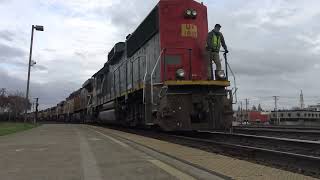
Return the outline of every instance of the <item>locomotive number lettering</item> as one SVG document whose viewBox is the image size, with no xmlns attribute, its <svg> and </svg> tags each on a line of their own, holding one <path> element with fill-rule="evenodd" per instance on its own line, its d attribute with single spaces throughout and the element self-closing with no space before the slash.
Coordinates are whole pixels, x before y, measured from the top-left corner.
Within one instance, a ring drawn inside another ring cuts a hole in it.
<svg viewBox="0 0 320 180">
<path fill-rule="evenodd" d="M 193 24 L 182 24 L 181 27 L 181 36 L 184 37 L 188 37 L 197 38 L 198 33 L 197 28 L 197 26 Z"/>
</svg>

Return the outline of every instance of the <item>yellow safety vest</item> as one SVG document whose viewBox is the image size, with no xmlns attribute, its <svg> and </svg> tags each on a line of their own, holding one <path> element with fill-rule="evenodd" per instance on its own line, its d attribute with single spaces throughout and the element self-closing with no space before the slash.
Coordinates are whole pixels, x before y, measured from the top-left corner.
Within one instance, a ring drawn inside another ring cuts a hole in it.
<svg viewBox="0 0 320 180">
<path fill-rule="evenodd" d="M 212 46 L 214 51 L 219 51 L 221 47 L 221 40 L 220 36 L 218 36 L 215 34 L 213 34 L 212 41 Z"/>
</svg>

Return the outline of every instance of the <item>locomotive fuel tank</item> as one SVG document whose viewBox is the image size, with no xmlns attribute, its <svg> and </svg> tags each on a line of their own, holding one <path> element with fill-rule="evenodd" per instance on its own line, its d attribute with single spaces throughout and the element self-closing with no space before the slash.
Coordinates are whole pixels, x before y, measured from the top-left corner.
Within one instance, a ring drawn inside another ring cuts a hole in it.
<svg viewBox="0 0 320 180">
<path fill-rule="evenodd" d="M 101 110 L 98 115 L 98 118 L 100 122 L 109 123 L 116 123 L 116 116 L 115 105 L 114 101 L 112 101 L 103 105 Z"/>
</svg>

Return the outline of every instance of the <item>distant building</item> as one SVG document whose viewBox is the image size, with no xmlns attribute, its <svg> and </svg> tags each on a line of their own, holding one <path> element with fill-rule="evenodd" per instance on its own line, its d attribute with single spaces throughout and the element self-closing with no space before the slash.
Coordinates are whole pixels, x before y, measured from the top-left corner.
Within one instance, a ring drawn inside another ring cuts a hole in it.
<svg viewBox="0 0 320 180">
<path fill-rule="evenodd" d="M 270 112 L 251 111 L 250 111 L 237 111 L 236 114 L 236 118 L 238 122 L 245 124 L 268 124 L 270 120 Z"/>
<path fill-rule="evenodd" d="M 271 114 L 270 124 L 291 125 L 312 126 L 320 126 L 320 113 L 319 109 L 315 108 L 305 108 L 307 109 L 297 110 L 288 110 L 272 111 Z"/>
<path fill-rule="evenodd" d="M 264 124 L 269 122 L 270 118 L 270 113 L 266 112 L 250 111 L 252 112 L 248 112 L 248 121 L 251 123 Z"/>
<path fill-rule="evenodd" d="M 312 111 L 320 111 L 320 104 L 316 104 L 318 105 L 311 105 L 307 107 L 309 108 L 305 108 Z"/>
</svg>

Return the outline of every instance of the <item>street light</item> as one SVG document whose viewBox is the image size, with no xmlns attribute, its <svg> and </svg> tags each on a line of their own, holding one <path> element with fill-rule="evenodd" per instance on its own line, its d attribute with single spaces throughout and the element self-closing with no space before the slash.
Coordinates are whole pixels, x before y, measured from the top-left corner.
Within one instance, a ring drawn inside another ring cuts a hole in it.
<svg viewBox="0 0 320 180">
<path fill-rule="evenodd" d="M 36 61 L 32 60 L 30 65 L 32 68 L 35 64 L 36 66 Z"/>
<path fill-rule="evenodd" d="M 34 30 L 39 31 L 44 31 L 44 27 L 40 25 L 32 25 L 31 38 L 30 51 L 29 56 L 28 73 L 27 87 L 26 94 L 26 98 L 25 113 L 25 117 L 24 121 L 26 122 L 27 114 L 28 105 L 29 93 L 30 74 L 30 70 L 31 66 L 35 65 L 35 62 L 31 60 L 32 58 L 32 54 L 33 40 Z"/>
<path fill-rule="evenodd" d="M 33 28 L 37 30 L 38 31 L 44 31 L 44 27 L 39 25 L 35 25 L 35 27 L 33 24 Z"/>
</svg>

